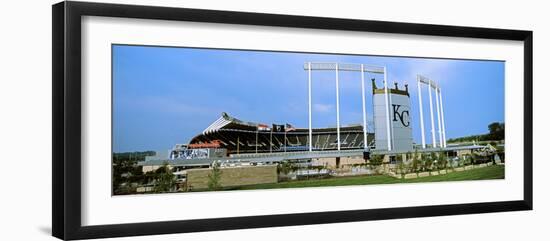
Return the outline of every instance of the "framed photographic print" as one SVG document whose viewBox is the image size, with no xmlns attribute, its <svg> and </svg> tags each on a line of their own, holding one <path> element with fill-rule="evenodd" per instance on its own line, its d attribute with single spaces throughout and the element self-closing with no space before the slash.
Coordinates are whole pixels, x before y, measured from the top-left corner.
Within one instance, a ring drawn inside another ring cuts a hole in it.
<svg viewBox="0 0 550 241">
<path fill-rule="evenodd" d="M 53 5 L 53 235 L 62 239 L 79 239 L 328 223 L 523 210 L 532 210 L 532 32 L 528 31 L 284 15 L 66 1 Z"/>
</svg>

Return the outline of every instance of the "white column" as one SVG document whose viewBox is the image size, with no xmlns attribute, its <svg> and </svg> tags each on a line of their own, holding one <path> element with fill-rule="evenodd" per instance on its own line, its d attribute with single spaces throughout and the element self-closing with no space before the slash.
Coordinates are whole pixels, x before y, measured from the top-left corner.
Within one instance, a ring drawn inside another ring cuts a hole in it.
<svg viewBox="0 0 550 241">
<path fill-rule="evenodd" d="M 431 128 L 432 142 L 432 146 L 435 148 L 437 145 L 435 135 L 435 130 L 433 113 L 433 109 L 432 94 L 432 83 L 430 79 L 429 82 L 428 86 L 429 96 L 430 112 L 431 124 Z"/>
<path fill-rule="evenodd" d="M 388 151 L 391 151 L 391 144 L 390 121 L 389 104 L 388 106 L 389 99 L 387 83 L 387 77 L 386 68 L 384 65 L 384 80 L 385 100 L 386 117 L 387 145 Z"/>
<path fill-rule="evenodd" d="M 393 124 L 393 104 L 391 91 L 388 91 L 388 95 L 390 111 L 389 121 L 390 123 L 391 143 L 391 148 L 392 150 L 395 149 L 395 144 L 394 140 L 395 140 Z"/>
<path fill-rule="evenodd" d="M 312 149 L 312 100 L 311 95 L 312 97 L 311 78 L 311 62 L 308 62 L 308 105 L 309 129 L 309 140 L 308 138 L 309 146 L 309 150 L 311 153 Z"/>
<path fill-rule="evenodd" d="M 446 142 L 446 133 L 444 116 L 444 112 L 442 98 L 441 89 L 439 89 L 439 97 L 440 101 L 441 115 L 442 125 L 443 143 L 443 147 L 447 147 Z"/>
<path fill-rule="evenodd" d="M 338 64 L 337 62 L 335 67 L 336 79 L 336 105 L 337 123 L 337 148 L 339 152 L 340 150 L 340 145 L 341 147 L 340 138 L 340 122 L 339 103 L 339 75 Z"/>
<path fill-rule="evenodd" d="M 420 78 L 417 74 L 417 80 L 418 94 L 419 104 L 420 118 L 421 136 L 422 144 L 422 148 L 426 148 L 425 133 L 424 127 L 423 112 L 423 106 L 421 92 L 421 86 L 419 78 Z"/>
<path fill-rule="evenodd" d="M 363 120 L 363 124 L 364 150 L 368 150 L 367 133 L 367 122 L 366 109 L 365 90 L 364 71 L 364 66 L 365 65 L 361 64 L 361 78 L 362 98 L 362 104 Z"/>
<path fill-rule="evenodd" d="M 438 130 L 439 140 L 439 147 L 443 147 L 442 133 L 441 128 L 441 119 L 440 106 L 439 101 L 438 88 L 434 88 L 435 94 L 436 103 L 437 113 Z"/>
</svg>

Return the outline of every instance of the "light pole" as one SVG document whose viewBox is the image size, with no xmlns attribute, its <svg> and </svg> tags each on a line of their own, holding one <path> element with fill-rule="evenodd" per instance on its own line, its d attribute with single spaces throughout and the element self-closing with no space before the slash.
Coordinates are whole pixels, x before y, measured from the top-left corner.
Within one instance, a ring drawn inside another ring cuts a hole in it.
<svg viewBox="0 0 550 241">
<path fill-rule="evenodd" d="M 436 103 L 437 113 L 438 130 L 439 140 L 439 146 L 442 147 L 443 147 L 443 140 L 441 128 L 441 115 L 439 99 L 438 88 L 434 88 L 435 94 Z"/>
<path fill-rule="evenodd" d="M 339 101 L 339 72 L 338 63 L 335 64 L 336 82 L 336 105 L 337 123 L 337 149 L 339 152 L 341 147 L 340 130 L 340 120 Z"/>
<path fill-rule="evenodd" d="M 442 127 L 443 141 L 443 147 L 446 147 L 446 131 L 445 127 L 444 112 L 442 99 L 441 88 L 438 89 L 440 102 L 441 114 Z"/>
<path fill-rule="evenodd" d="M 430 109 L 431 127 L 432 142 L 432 146 L 435 148 L 437 145 L 435 137 L 435 130 L 433 112 L 433 108 L 431 84 L 432 81 L 430 80 L 428 85 L 429 97 Z"/>
<path fill-rule="evenodd" d="M 389 107 L 391 103 L 389 103 L 390 101 L 388 92 L 387 79 L 386 70 L 384 66 L 384 85 L 385 97 L 384 95 L 385 102 L 386 122 L 386 129 L 387 141 L 387 145 L 388 151 L 391 151 L 392 147 L 391 142 L 391 135 L 390 120 L 390 116 Z"/>
<path fill-rule="evenodd" d="M 437 143 L 435 135 L 435 126 L 433 114 L 432 88 L 435 94 L 437 112 L 437 116 L 439 136 L 439 146 L 442 148 L 446 147 L 446 138 L 444 117 L 443 104 L 441 94 L 441 89 L 436 82 L 421 75 L 417 75 L 418 87 L 419 103 L 421 123 L 422 141 L 423 148 L 425 148 L 424 126 L 423 121 L 423 110 L 421 94 L 421 84 L 426 84 L 428 88 L 429 93 L 430 115 L 431 123 L 432 145 L 435 149 L 437 147 Z"/>
<path fill-rule="evenodd" d="M 362 105 L 363 125 L 363 132 L 364 146 L 364 150 L 367 151 L 368 151 L 367 135 L 367 130 L 366 111 L 365 89 L 364 72 L 364 64 L 361 64 L 361 81 Z"/>
<path fill-rule="evenodd" d="M 426 149 L 425 132 L 424 128 L 423 111 L 422 96 L 421 87 L 421 83 L 420 79 L 423 77 L 419 75 L 417 75 L 417 79 L 418 95 L 419 102 L 420 120 L 421 134 L 422 148 Z"/>
<path fill-rule="evenodd" d="M 309 140 L 308 138 L 309 146 L 309 150 L 311 153 L 312 149 L 312 101 L 311 94 L 312 96 L 311 89 L 311 61 L 310 63 L 309 61 L 307 71 L 308 69 L 308 106 L 309 112 L 308 110 L 309 130 Z"/>
<path fill-rule="evenodd" d="M 384 74 L 384 82 L 386 79 L 386 68 L 384 67 L 360 64 L 340 63 L 314 62 L 308 62 L 304 64 L 304 70 L 308 70 L 308 93 L 309 137 L 309 150 L 312 151 L 312 118 L 311 83 L 312 79 L 311 74 L 312 70 L 321 70 L 335 71 L 336 83 L 336 94 L 337 126 L 337 139 L 338 151 L 341 147 L 340 134 L 339 96 L 339 71 L 344 71 L 361 72 L 362 94 L 363 120 L 364 144 L 364 148 L 368 150 L 367 134 L 366 107 L 365 98 L 364 73 L 367 72 L 369 73 Z M 390 129 L 389 118 L 389 106 L 386 102 L 388 130 Z M 389 132 L 388 133 L 388 146 L 391 150 L 391 142 Z"/>
</svg>

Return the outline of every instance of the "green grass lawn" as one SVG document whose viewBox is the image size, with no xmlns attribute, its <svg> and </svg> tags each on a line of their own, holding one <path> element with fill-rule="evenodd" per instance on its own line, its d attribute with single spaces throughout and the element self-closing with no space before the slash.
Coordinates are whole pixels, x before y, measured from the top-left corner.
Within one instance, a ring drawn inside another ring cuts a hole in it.
<svg viewBox="0 0 550 241">
<path fill-rule="evenodd" d="M 463 171 L 461 172 L 452 172 L 447 174 L 409 179 L 399 179 L 385 175 L 369 176 L 337 177 L 322 179 L 316 179 L 293 181 L 269 184 L 261 184 L 245 186 L 227 188 L 224 190 L 240 190 L 261 189 L 284 188 L 309 187 L 334 186 L 357 185 L 382 184 L 407 183 L 433 182 L 450 181 L 478 180 L 499 179 L 504 179 L 504 166 L 498 165 Z"/>
</svg>

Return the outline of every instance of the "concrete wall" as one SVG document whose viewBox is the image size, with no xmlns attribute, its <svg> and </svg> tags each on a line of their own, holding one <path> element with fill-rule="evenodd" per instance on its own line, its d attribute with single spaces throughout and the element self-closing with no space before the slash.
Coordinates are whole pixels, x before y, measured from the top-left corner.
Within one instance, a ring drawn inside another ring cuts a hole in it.
<svg viewBox="0 0 550 241">
<path fill-rule="evenodd" d="M 461 157 L 465 155 L 471 154 L 473 153 L 471 149 L 466 149 L 468 150 L 457 150 L 457 156 Z"/>
<path fill-rule="evenodd" d="M 312 164 L 316 166 L 326 166 L 329 168 L 336 168 L 336 158 L 318 158 L 316 159 L 312 159 Z M 357 164 L 361 164 L 365 163 L 365 161 L 362 156 L 357 156 L 353 157 L 341 157 L 340 160 L 340 167 L 347 165 Z"/>
<path fill-rule="evenodd" d="M 161 167 L 161 165 L 152 165 L 148 166 L 142 166 L 142 170 L 144 173 L 157 170 L 157 169 Z"/>
<path fill-rule="evenodd" d="M 277 169 L 276 165 L 270 165 L 268 166 L 259 166 L 237 167 L 233 167 L 221 168 L 221 178 L 220 182 L 222 187 L 238 186 L 268 183 L 277 183 Z M 208 188 L 208 175 L 212 172 L 212 168 L 202 168 L 198 169 L 191 169 L 187 170 L 187 187 L 193 189 L 203 189 Z"/>
</svg>

